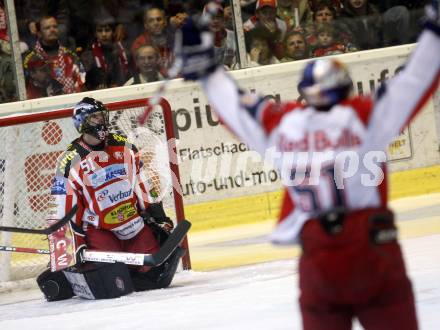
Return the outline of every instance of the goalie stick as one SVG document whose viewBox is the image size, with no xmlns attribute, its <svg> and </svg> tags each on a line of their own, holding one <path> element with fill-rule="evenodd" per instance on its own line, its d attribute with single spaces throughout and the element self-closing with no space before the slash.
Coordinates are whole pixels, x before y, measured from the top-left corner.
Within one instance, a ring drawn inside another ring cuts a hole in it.
<svg viewBox="0 0 440 330">
<path fill-rule="evenodd" d="M 56 231 L 66 224 L 75 214 L 77 210 L 78 206 L 74 205 L 70 211 L 60 220 L 56 222 L 56 223 L 46 228 L 42 229 L 34 229 L 15 227 L 4 226 L 0 226 L 0 231 L 12 232 L 32 234 L 36 234 L 49 235 L 54 232 Z"/>
<path fill-rule="evenodd" d="M 153 266 L 153 267 L 161 265 L 174 251 L 178 247 L 185 237 L 191 226 L 190 222 L 186 220 L 182 220 L 176 227 L 164 243 L 156 253 L 152 254 L 139 254 L 135 253 L 113 252 L 97 251 L 85 250 L 83 253 L 83 261 L 102 262 L 110 263 L 121 262 L 129 265 L 148 266 Z"/>
<path fill-rule="evenodd" d="M 135 253 L 113 252 L 85 250 L 83 254 L 83 260 L 86 261 L 110 263 L 121 262 L 130 265 L 159 266 L 170 256 L 183 240 L 192 225 L 188 220 L 182 220 L 176 227 L 165 242 L 155 254 L 139 254 Z M 0 246 L 0 252 L 16 252 L 23 253 L 46 254 L 50 254 L 49 250 L 32 248 L 28 248 L 8 246 Z"/>
<path fill-rule="evenodd" d="M 50 254 L 50 251 L 46 249 L 27 248 L 23 247 L 5 246 L 0 246 L 0 252 L 16 252 L 23 253 L 42 254 Z"/>
</svg>

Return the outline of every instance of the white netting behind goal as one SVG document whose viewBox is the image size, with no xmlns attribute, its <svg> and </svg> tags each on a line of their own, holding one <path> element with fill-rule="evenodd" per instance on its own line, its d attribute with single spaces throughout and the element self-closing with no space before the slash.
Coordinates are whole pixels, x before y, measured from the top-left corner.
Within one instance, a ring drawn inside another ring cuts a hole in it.
<svg viewBox="0 0 440 330">
<path fill-rule="evenodd" d="M 45 228 L 49 201 L 51 180 L 54 174 L 58 156 L 65 150 L 68 144 L 78 136 L 72 122 L 70 109 L 51 112 L 51 118 L 58 118 L 48 120 L 44 114 L 33 122 L 0 127 L 0 226 L 10 226 L 26 228 Z M 111 131 L 127 136 L 139 149 L 143 163 L 144 175 L 159 194 L 157 198 L 163 201 L 167 215 L 176 221 L 182 211 L 181 197 L 176 195 L 172 185 L 173 177 L 178 176 L 176 166 L 169 161 L 169 138 L 173 139 L 172 135 L 171 110 L 157 105 L 144 126 L 138 127 L 136 117 L 146 109 L 146 99 L 106 104 L 110 111 Z M 0 252 L 0 282 L 29 278 L 34 277 L 45 268 L 49 261 L 48 255 L 42 255 L 26 253 Z M 46 236 L 3 232 L 0 231 L 0 246 L 10 246 L 43 249 L 48 249 Z"/>
</svg>

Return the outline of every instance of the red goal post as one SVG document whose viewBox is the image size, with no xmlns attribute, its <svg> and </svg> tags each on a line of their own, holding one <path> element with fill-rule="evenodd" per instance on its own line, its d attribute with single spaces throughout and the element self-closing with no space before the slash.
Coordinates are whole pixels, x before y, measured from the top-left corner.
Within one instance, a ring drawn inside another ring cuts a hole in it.
<svg viewBox="0 0 440 330">
<path fill-rule="evenodd" d="M 0 225 L 28 228 L 44 228 L 49 201 L 51 180 L 55 172 L 56 160 L 70 142 L 78 136 L 72 121 L 72 108 L 35 113 L 12 115 L 0 118 Z M 144 175 L 160 194 L 157 198 L 163 201 L 167 214 L 177 223 L 185 219 L 182 196 L 180 190 L 180 179 L 171 108 L 167 100 L 161 99 L 159 105 L 154 108 L 145 124 L 140 126 L 136 119 L 147 108 L 148 98 L 106 103 L 110 116 L 110 130 L 126 136 L 139 149 L 143 163 Z M 47 264 L 49 260 L 48 256 L 19 253 L 0 252 L 0 282 L 11 281 L 35 277 Z M 47 243 L 41 235 L 35 235 L 0 232 L 0 245 L 47 249 Z M 184 269 L 191 269 L 190 257 L 188 252 L 182 261 Z M 182 245 L 188 249 L 187 238 Z"/>
</svg>

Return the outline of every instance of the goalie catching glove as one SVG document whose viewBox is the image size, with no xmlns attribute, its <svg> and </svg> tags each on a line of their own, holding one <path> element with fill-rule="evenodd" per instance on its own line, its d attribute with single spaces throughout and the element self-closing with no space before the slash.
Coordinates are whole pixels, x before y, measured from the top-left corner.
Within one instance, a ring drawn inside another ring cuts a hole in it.
<svg viewBox="0 0 440 330">
<path fill-rule="evenodd" d="M 189 18 L 181 29 L 176 34 L 176 38 L 178 46 L 176 53 L 176 60 L 181 62 L 182 66 L 181 73 L 182 77 L 186 80 L 195 81 L 203 78 L 214 72 L 217 67 L 217 63 L 213 44 L 214 36 L 209 30 L 207 24 L 198 23 L 191 18 Z"/>
<path fill-rule="evenodd" d="M 432 1 L 428 1 L 425 7 L 425 18 L 426 22 L 425 23 L 426 25 L 437 33 L 440 34 L 440 1 L 436 0 L 430 0 Z"/>
</svg>

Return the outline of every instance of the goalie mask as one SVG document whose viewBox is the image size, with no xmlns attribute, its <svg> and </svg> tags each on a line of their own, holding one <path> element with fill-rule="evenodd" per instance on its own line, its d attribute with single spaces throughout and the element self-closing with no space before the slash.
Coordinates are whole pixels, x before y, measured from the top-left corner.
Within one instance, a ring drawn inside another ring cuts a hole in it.
<svg viewBox="0 0 440 330">
<path fill-rule="evenodd" d="M 109 119 L 109 113 L 106 107 L 101 102 L 89 97 L 84 97 L 80 102 L 75 105 L 73 112 L 73 117 L 74 125 L 78 132 L 82 134 L 85 133 L 91 135 L 99 140 L 104 141 L 108 135 Z"/>
<path fill-rule="evenodd" d="M 347 69 L 344 64 L 334 59 L 318 59 L 307 64 L 303 72 L 302 79 L 298 86 L 299 91 L 309 105 L 319 108 L 328 108 L 338 103 L 350 95 L 353 87 L 353 83 Z"/>
</svg>

